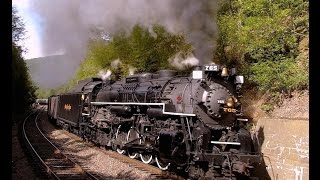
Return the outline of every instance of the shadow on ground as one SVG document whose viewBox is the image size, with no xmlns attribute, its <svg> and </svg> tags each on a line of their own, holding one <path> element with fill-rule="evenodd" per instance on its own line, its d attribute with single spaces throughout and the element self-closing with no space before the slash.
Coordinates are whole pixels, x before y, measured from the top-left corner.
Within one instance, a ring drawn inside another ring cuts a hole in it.
<svg viewBox="0 0 320 180">
<path fill-rule="evenodd" d="M 271 178 L 266 168 L 267 168 L 266 163 L 263 157 L 264 157 L 263 153 L 261 153 L 262 155 L 261 159 L 261 163 L 259 165 L 258 163 L 256 167 L 254 170 L 253 174 L 261 180 L 269 180 L 273 179 L 274 180 L 276 178 Z M 262 146 L 265 139 L 264 132 L 264 127 L 259 127 L 258 131 L 254 134 L 253 139 L 255 149 L 257 152 L 261 152 Z M 270 168 L 272 169 L 273 167 L 271 166 Z"/>
</svg>

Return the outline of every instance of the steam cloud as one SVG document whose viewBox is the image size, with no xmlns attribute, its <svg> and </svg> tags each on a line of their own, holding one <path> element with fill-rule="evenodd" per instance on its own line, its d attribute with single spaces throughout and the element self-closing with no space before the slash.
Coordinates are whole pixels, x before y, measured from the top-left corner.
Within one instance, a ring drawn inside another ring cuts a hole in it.
<svg viewBox="0 0 320 180">
<path fill-rule="evenodd" d="M 111 66 L 114 68 L 118 68 L 122 63 L 119 59 L 115 59 L 117 60 L 113 60 L 111 63 Z"/>
<path fill-rule="evenodd" d="M 215 38 L 217 34 L 216 26 L 210 14 L 214 12 L 215 4 L 215 0 L 121 0 L 56 0 L 52 1 L 46 0 L 30 0 L 32 10 L 43 18 L 42 49 L 42 53 L 47 55 L 62 51 L 66 52 L 71 57 L 69 63 L 74 63 L 79 64 L 86 53 L 87 44 L 90 34 L 90 30 L 94 27 L 101 27 L 111 35 L 121 29 L 129 30 L 137 23 L 149 27 L 156 23 L 163 25 L 171 32 L 176 33 L 184 33 L 188 41 L 194 46 L 194 53 L 200 64 L 209 62 L 212 58 L 212 50 L 215 46 Z"/>
<path fill-rule="evenodd" d="M 174 58 L 169 59 L 170 64 L 177 68 L 181 70 L 186 68 L 188 66 L 195 66 L 199 64 L 199 60 L 193 56 L 191 54 L 189 57 L 185 58 L 184 59 L 181 55 L 181 53 L 179 53 L 175 55 Z"/>
<path fill-rule="evenodd" d="M 98 74 L 104 82 L 106 80 L 111 76 L 112 73 L 111 70 L 108 69 L 107 71 L 100 70 Z"/>
<path fill-rule="evenodd" d="M 129 75 L 134 75 L 134 74 L 137 69 L 137 68 L 130 66 L 129 67 Z"/>
<path fill-rule="evenodd" d="M 112 71 L 109 69 L 107 71 L 101 70 L 98 72 L 98 74 L 101 78 L 103 81 L 108 80 L 106 79 L 111 78 Z M 122 64 L 122 63 L 119 59 L 115 59 L 117 60 L 113 60 L 111 63 L 111 66 L 114 68 L 116 68 Z"/>
</svg>

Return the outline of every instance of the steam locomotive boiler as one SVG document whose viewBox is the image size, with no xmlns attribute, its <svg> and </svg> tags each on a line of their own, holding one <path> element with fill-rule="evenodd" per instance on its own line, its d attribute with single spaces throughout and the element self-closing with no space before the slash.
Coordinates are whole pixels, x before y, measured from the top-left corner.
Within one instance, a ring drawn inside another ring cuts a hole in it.
<svg viewBox="0 0 320 180">
<path fill-rule="evenodd" d="M 146 73 L 131 75 L 119 81 L 98 79 L 94 78 L 80 82 L 77 87 L 67 94 L 49 97 L 48 115 L 51 119 L 55 119 L 58 124 L 84 138 L 103 146 L 108 146 L 121 154 L 125 154 L 132 158 L 138 158 L 149 164 L 154 163 L 162 170 L 184 170 L 190 179 L 209 178 L 213 179 L 226 178 L 247 178 L 252 176 L 251 172 L 256 164 L 260 162 L 261 156 L 255 151 L 250 133 L 245 127 L 248 119 L 243 118 L 240 100 L 241 95 L 240 90 L 243 83 L 243 76 L 237 76 L 235 68 L 230 69 L 214 64 L 198 67 L 188 76 L 177 75 L 174 70 L 161 70 L 156 73 Z"/>
</svg>

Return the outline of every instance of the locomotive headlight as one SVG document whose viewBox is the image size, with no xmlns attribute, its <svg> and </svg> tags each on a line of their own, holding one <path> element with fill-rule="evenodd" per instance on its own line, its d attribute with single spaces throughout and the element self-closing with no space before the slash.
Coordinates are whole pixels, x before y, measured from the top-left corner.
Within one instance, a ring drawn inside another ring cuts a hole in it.
<svg viewBox="0 0 320 180">
<path fill-rule="evenodd" d="M 242 76 L 236 76 L 235 79 L 234 83 L 237 84 L 243 84 L 244 82 L 244 77 Z"/>
<path fill-rule="evenodd" d="M 226 102 L 227 107 L 234 107 L 235 103 L 234 98 L 231 97 L 227 99 L 227 104 Z"/>
<path fill-rule="evenodd" d="M 195 79 L 203 79 L 203 71 L 199 70 L 194 70 L 192 73 L 192 78 Z"/>
</svg>

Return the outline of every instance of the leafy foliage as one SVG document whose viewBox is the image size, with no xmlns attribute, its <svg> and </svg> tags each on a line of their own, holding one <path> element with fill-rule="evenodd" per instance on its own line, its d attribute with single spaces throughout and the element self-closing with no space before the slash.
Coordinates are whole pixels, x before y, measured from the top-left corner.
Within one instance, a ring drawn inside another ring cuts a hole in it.
<svg viewBox="0 0 320 180">
<path fill-rule="evenodd" d="M 54 89 L 38 88 L 35 93 L 37 98 L 41 99 L 45 99 L 52 95 L 55 95 L 65 93 L 77 84 L 76 83 L 74 80 L 71 80 L 70 82 L 66 84 Z"/>
<path fill-rule="evenodd" d="M 29 109 L 31 104 L 35 101 L 35 92 L 37 88 L 34 85 L 28 73 L 28 69 L 24 60 L 22 56 L 23 51 L 21 46 L 17 45 L 18 42 L 24 38 L 25 31 L 23 23 L 21 18 L 17 14 L 16 10 L 13 6 L 12 11 L 12 42 L 12 67 L 11 65 L 12 71 L 12 87 L 13 115 L 17 113 L 21 113 L 21 114 L 25 112 Z"/>
<path fill-rule="evenodd" d="M 287 93 L 295 89 L 306 89 L 306 82 L 308 82 L 308 77 L 301 73 L 301 69 L 297 66 L 295 61 L 288 59 L 289 60 L 278 61 L 274 62 L 270 61 L 252 64 L 250 71 L 254 72 L 249 76 L 249 80 L 258 84 L 261 91 L 267 91 L 280 92 L 284 91 Z"/>
<path fill-rule="evenodd" d="M 18 17 L 18 12 L 16 8 L 16 7 L 13 6 L 12 9 L 12 41 L 16 43 L 24 39 L 25 33 L 26 32 L 24 24 L 22 19 L 19 15 Z"/>
<path fill-rule="evenodd" d="M 218 23 L 220 31 L 219 41 L 215 60 L 221 63 L 238 66 L 248 79 L 250 84 L 258 87 L 261 91 L 269 93 L 270 97 L 270 103 L 279 101 L 280 94 L 287 94 L 296 89 L 308 89 L 308 83 L 308 55 L 302 57 L 301 54 L 308 51 L 308 47 L 301 51 L 299 47 L 302 41 L 308 38 L 308 2 L 304 0 L 278 0 L 274 1 L 260 0 L 232 0 L 230 1 L 221 1 L 220 8 L 218 14 Z"/>
<path fill-rule="evenodd" d="M 19 46 L 18 46 L 14 44 L 12 46 L 12 73 L 13 79 L 12 90 L 13 110 L 13 114 L 18 113 L 24 113 L 30 106 L 35 100 L 35 93 L 36 87 L 35 87 L 30 79 L 26 65 L 21 55 L 22 51 Z"/>
<path fill-rule="evenodd" d="M 37 97 L 37 98 L 41 99 L 45 99 L 54 94 L 55 94 L 54 90 L 52 89 L 47 89 L 39 88 L 35 93 Z"/>
<path fill-rule="evenodd" d="M 260 91 L 269 93 L 268 102 L 262 107 L 267 111 L 272 110 L 274 104 L 281 101 L 281 97 L 288 95 L 294 90 L 308 88 L 308 49 L 308 1 L 302 0 L 277 0 L 273 1 L 263 0 L 232 0 L 228 1 L 221 1 L 217 15 L 212 20 L 216 20 L 219 27 L 219 37 L 215 53 L 214 62 L 231 66 L 236 66 L 249 82 L 244 86 L 248 88 L 257 87 Z M 134 67 L 139 72 L 145 71 L 154 72 L 160 69 L 167 68 L 175 69 L 167 61 L 178 53 L 188 55 L 192 50 L 191 44 L 186 43 L 183 34 L 171 34 L 167 32 L 165 28 L 159 25 L 155 25 L 150 29 L 137 25 L 128 33 L 125 31 L 110 35 L 108 34 L 107 38 L 98 37 L 102 33 L 100 29 L 92 30 L 98 35 L 89 42 L 87 56 L 80 66 L 75 77 L 70 84 L 63 87 L 56 91 L 65 90 L 73 85 L 79 80 L 94 76 L 101 70 L 105 70 L 110 69 L 114 74 L 128 75 L 130 69 Z M 114 60 L 120 60 L 120 63 L 115 67 Z"/>
<path fill-rule="evenodd" d="M 139 72 L 154 72 L 160 69 L 167 68 L 174 68 L 169 65 L 168 59 L 177 53 L 182 52 L 186 53 L 191 52 L 191 45 L 187 43 L 182 35 L 173 35 L 167 32 L 164 27 L 158 25 L 154 25 L 151 31 L 139 25 L 135 25 L 130 33 L 120 32 L 113 35 L 110 42 L 94 39 L 89 44 L 89 51 L 86 58 L 80 66 L 77 72 L 75 80 L 79 80 L 98 75 L 96 74 L 101 70 L 110 69 L 114 74 L 118 67 L 112 65 L 114 60 L 120 60 L 120 64 L 122 71 L 122 75 L 129 75 L 129 68 L 134 68 Z"/>
</svg>

